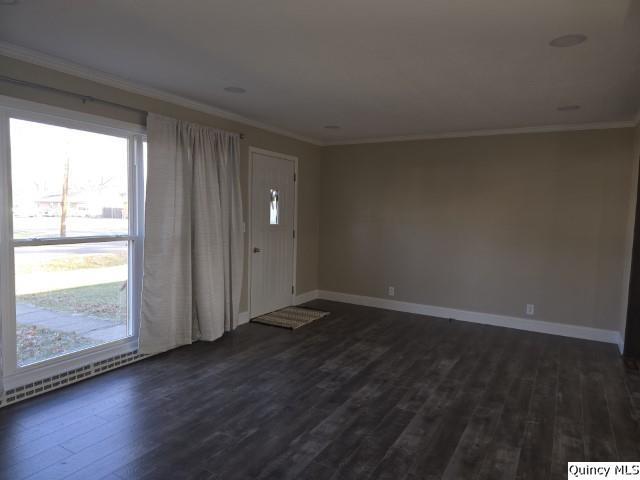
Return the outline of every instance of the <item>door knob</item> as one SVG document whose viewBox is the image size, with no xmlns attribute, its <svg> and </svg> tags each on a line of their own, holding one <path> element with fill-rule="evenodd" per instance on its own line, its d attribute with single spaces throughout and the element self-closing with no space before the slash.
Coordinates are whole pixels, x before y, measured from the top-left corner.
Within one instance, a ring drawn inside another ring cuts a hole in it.
<svg viewBox="0 0 640 480">
<path fill-rule="evenodd" d="M 254 247 L 253 250 L 254 253 L 258 253 L 261 252 L 261 249 L 257 247 Z"/>
</svg>

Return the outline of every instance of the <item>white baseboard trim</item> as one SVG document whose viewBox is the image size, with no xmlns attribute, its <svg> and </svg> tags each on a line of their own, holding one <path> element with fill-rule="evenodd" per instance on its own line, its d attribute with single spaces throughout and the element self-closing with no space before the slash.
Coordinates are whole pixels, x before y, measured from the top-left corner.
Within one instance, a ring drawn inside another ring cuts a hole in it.
<svg viewBox="0 0 640 480">
<path fill-rule="evenodd" d="M 619 351 L 620 355 L 623 355 L 624 351 L 624 337 L 623 333 L 619 332 L 615 332 L 617 336 L 617 340 L 616 341 Z"/>
<path fill-rule="evenodd" d="M 297 295 L 294 300 L 294 305 L 298 305 L 314 300 L 318 298 L 319 292 L 318 290 L 314 290 L 307 292 Z"/>
<path fill-rule="evenodd" d="M 462 310 L 372 297 L 320 290 L 318 294 L 318 298 L 335 301 L 398 311 L 425 315 L 442 318 L 451 318 L 456 320 L 549 334 L 616 344 L 619 349 L 622 342 L 620 332 L 574 325 L 554 323 L 545 321 Z"/>
<path fill-rule="evenodd" d="M 250 320 L 250 316 L 248 311 L 244 311 L 246 312 L 240 312 L 239 315 L 238 325 L 242 325 L 248 323 Z"/>
</svg>

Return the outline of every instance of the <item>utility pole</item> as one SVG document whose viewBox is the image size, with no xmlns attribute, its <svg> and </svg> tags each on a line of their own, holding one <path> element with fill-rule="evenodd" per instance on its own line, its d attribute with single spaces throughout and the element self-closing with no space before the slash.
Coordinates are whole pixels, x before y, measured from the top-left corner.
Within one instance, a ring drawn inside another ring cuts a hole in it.
<svg viewBox="0 0 640 480">
<path fill-rule="evenodd" d="M 60 237 L 66 237 L 66 220 L 68 212 L 68 200 L 69 178 L 69 166 L 70 162 L 69 155 L 68 152 L 65 158 L 64 173 L 61 202 L 61 212 L 60 233 Z"/>
</svg>

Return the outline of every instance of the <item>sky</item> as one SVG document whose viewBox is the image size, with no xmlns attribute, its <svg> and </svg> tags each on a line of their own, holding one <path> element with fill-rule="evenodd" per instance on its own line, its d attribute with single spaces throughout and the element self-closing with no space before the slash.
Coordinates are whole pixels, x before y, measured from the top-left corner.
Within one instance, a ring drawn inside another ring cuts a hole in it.
<svg viewBox="0 0 640 480">
<path fill-rule="evenodd" d="M 14 206 L 32 202 L 45 195 L 62 193 L 65 158 L 69 158 L 70 183 L 69 188 L 71 194 L 93 196 L 98 195 L 112 197 L 128 193 L 128 156 L 127 139 L 113 136 L 16 119 L 10 119 L 12 185 Z"/>
</svg>

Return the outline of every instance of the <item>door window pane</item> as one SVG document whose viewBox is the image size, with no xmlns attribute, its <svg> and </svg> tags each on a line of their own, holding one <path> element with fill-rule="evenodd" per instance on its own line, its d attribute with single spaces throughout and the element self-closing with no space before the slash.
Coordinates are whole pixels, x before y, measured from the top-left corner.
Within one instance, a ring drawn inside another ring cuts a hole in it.
<svg viewBox="0 0 640 480">
<path fill-rule="evenodd" d="M 269 205 L 270 213 L 270 225 L 279 225 L 279 191 L 276 189 L 270 189 L 270 201 Z"/>
<path fill-rule="evenodd" d="M 23 366 L 131 336 L 128 318 L 128 242 L 100 242 L 96 243 L 19 247 L 15 248 L 15 266 L 17 352 L 18 366 Z"/>
<path fill-rule="evenodd" d="M 10 119 L 10 130 L 12 187 L 13 205 L 13 230 L 15 239 L 71 237 L 84 236 L 128 234 L 128 140 L 125 138 L 16 119 Z"/>
</svg>

